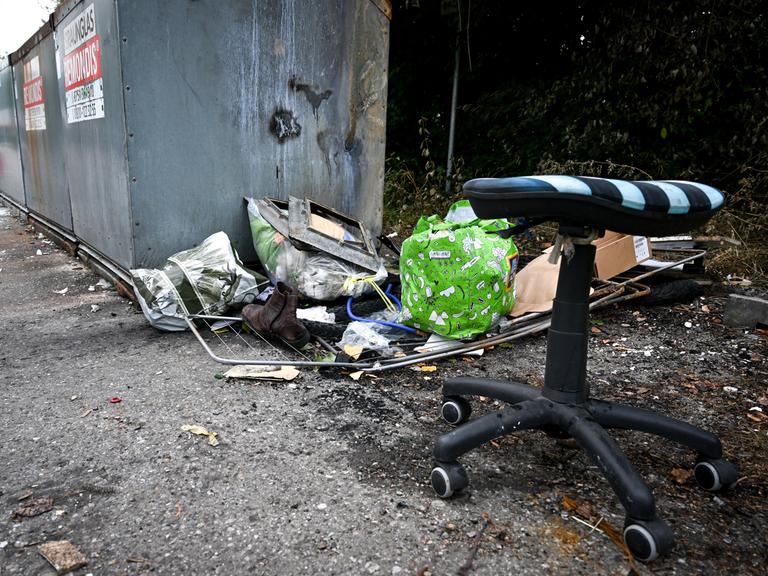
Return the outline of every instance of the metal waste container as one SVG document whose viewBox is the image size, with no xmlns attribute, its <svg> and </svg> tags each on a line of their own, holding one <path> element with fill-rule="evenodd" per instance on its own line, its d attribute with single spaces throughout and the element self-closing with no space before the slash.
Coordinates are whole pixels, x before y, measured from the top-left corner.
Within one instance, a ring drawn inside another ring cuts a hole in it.
<svg viewBox="0 0 768 576">
<path fill-rule="evenodd" d="M 64 153 L 75 235 L 89 247 L 124 268 L 157 267 L 171 254 L 195 245 L 214 232 L 225 230 L 245 259 L 254 258 L 243 196 L 307 197 L 360 219 L 375 233 L 381 228 L 384 167 L 388 42 L 390 6 L 387 0 L 68 0 L 53 15 L 58 66 Z"/>
<path fill-rule="evenodd" d="M 63 122 L 60 110 L 56 60 L 54 50 L 54 40 L 51 27 L 47 23 L 20 48 L 11 55 L 16 93 L 16 109 L 23 169 L 26 204 L 32 214 L 41 217 L 49 223 L 66 231 L 72 231 L 72 214 L 64 158 L 62 126 Z"/>
<path fill-rule="evenodd" d="M 22 170 L 14 92 L 13 73 L 12 68 L 6 58 L 0 58 L 0 193 L 21 207 L 26 206 Z"/>
</svg>

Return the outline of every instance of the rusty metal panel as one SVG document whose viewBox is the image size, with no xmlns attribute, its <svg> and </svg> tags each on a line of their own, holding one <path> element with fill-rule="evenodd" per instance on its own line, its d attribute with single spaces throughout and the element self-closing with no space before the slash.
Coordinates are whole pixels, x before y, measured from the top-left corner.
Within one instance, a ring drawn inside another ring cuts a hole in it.
<svg viewBox="0 0 768 576">
<path fill-rule="evenodd" d="M 72 215 L 63 152 L 62 119 L 57 81 L 57 71 L 52 30 L 47 23 L 18 51 L 12 55 L 19 135 L 27 207 L 33 212 L 49 220 L 68 231 L 72 231 Z"/>
<path fill-rule="evenodd" d="M 242 196 L 308 197 L 357 218 L 376 234 L 381 228 L 389 22 L 381 1 L 351 0 L 197 0 L 117 0 L 128 142 L 128 169 L 135 266 L 157 266 L 171 253 L 194 245 L 213 232 L 225 230 L 246 259 L 254 257 Z"/>
<path fill-rule="evenodd" d="M 63 153 L 67 167 L 67 181 L 72 193 L 73 228 L 77 238 L 125 269 L 134 267 L 131 208 L 131 199 L 129 195 L 124 103 L 120 56 L 120 37 L 118 33 L 115 2 L 111 0 L 95 0 L 77 1 L 69 0 L 61 5 L 54 15 L 56 52 L 60 75 L 58 85 L 60 96 L 63 133 Z"/>
<path fill-rule="evenodd" d="M 22 171 L 21 158 L 16 111 L 13 75 L 13 69 L 5 58 L 0 58 L 0 192 L 21 205 L 26 206 Z"/>
</svg>

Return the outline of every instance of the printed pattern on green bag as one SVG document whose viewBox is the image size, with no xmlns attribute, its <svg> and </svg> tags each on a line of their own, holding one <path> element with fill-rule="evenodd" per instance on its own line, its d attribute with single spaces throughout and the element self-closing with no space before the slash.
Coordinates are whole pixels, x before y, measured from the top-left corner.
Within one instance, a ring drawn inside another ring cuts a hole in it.
<svg viewBox="0 0 768 576">
<path fill-rule="evenodd" d="M 469 338 L 492 329 L 514 307 L 514 280 L 518 259 L 518 251 L 512 240 L 503 238 L 496 233 L 511 227 L 505 220 L 480 220 L 473 213 L 468 201 L 464 200 L 453 204 L 445 220 L 435 215 L 420 218 L 412 235 L 403 243 L 400 260 L 403 306 L 399 321 L 424 331 L 458 339 Z"/>
</svg>

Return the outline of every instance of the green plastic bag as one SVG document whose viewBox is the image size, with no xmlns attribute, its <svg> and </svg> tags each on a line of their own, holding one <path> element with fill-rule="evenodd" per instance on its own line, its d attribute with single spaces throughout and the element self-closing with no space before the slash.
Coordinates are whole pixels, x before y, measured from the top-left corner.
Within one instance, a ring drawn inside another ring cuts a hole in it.
<svg viewBox="0 0 768 576">
<path fill-rule="evenodd" d="M 491 330 L 515 306 L 514 277 L 518 260 L 518 250 L 512 240 L 503 238 L 496 233 L 511 227 L 506 220 L 481 220 L 474 214 L 468 201 L 463 200 L 452 205 L 445 220 L 435 215 L 420 218 L 412 234 L 402 245 L 400 260 L 400 273 L 402 288 L 402 309 L 399 322 L 427 332 L 432 332 L 455 339 L 469 338 Z"/>
</svg>

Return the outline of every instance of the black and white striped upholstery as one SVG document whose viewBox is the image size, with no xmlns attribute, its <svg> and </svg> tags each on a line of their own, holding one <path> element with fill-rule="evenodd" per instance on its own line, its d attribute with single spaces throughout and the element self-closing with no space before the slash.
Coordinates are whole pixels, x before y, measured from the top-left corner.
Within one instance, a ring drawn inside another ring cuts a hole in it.
<svg viewBox="0 0 768 576">
<path fill-rule="evenodd" d="M 706 222 L 724 204 L 724 195 L 719 190 L 707 185 L 682 181 L 630 181 L 602 178 L 542 175 L 526 177 L 494 178 L 481 178 L 468 181 L 464 186 L 464 192 L 478 217 L 489 218 L 521 216 L 612 230 L 628 234 L 651 235 L 665 235 L 686 232 Z"/>
</svg>

